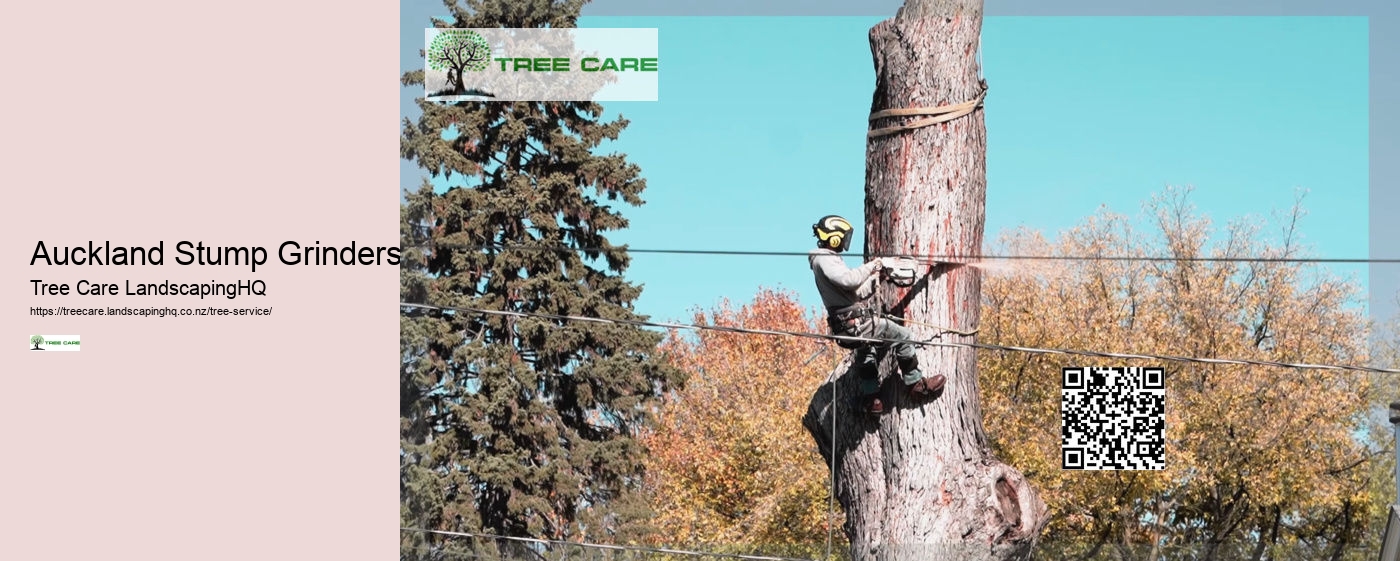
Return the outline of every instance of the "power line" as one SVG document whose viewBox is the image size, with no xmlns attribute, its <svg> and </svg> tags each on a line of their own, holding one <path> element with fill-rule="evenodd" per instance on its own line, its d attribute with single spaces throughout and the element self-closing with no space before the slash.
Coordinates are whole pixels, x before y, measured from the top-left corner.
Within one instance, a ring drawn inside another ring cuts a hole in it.
<svg viewBox="0 0 1400 561">
<path fill-rule="evenodd" d="M 870 259 L 884 257 L 913 259 L 925 263 L 957 264 L 980 261 L 1010 260 L 1072 261 L 1195 262 L 1315 263 L 1320 264 L 1400 264 L 1400 258 L 1333 258 L 1247 257 L 1182 257 L 1160 256 L 1110 256 L 960 255 L 877 253 L 863 256 Z M 606 247 L 556 247 L 513 245 L 506 246 L 494 245 L 436 243 L 420 245 L 408 245 L 402 247 L 425 249 L 442 248 L 475 251 L 550 251 L 563 253 L 576 252 L 601 254 L 616 250 L 631 254 L 717 255 L 723 256 L 809 256 L 807 251 L 774 251 L 628 248 L 624 246 Z"/>
<path fill-rule="evenodd" d="M 586 547 L 619 551 L 636 551 L 663 554 L 715 557 L 756 561 L 812 561 L 808 559 L 720 553 L 615 545 L 528 538 L 472 533 L 444 531 L 401 527 L 401 531 L 413 532 L 458 537 L 487 538 L 550 545 L 562 545 Z"/>
<path fill-rule="evenodd" d="M 504 557 L 496 556 L 486 556 L 468 552 L 445 550 L 439 550 L 435 552 L 441 555 L 446 555 L 459 558 L 481 559 L 489 561 L 508 561 Z M 412 547 L 411 550 L 417 551 L 421 553 L 434 553 L 434 548 L 432 544 L 424 544 Z"/>
<path fill-rule="evenodd" d="M 1400 374 L 1400 370 L 1359 366 L 1292 363 L 1262 360 L 1210 358 L 1046 348 L 923 340 L 908 341 L 919 346 L 936 347 L 968 348 L 1009 352 L 1086 356 L 1102 358 L 1137 359 L 1210 364 L 1223 364 L 1287 368 Z M 558 321 L 575 321 L 659 328 L 725 332 L 745 334 L 799 337 L 836 341 L 848 341 L 878 344 L 891 344 L 903 342 L 893 339 L 847 336 L 780 330 L 757 329 L 711 325 L 667 323 L 628 319 L 612 319 L 581 316 L 495 310 L 466 307 L 447 307 L 401 302 L 400 307 L 406 307 L 513 317 L 550 319 Z"/>
</svg>

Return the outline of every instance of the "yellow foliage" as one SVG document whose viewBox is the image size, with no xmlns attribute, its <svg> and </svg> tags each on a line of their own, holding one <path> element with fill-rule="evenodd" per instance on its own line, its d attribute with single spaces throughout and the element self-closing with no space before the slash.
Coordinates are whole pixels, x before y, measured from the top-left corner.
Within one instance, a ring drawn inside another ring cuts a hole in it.
<svg viewBox="0 0 1400 561">
<path fill-rule="evenodd" d="M 1046 540 L 1113 543 L 1118 545 L 1198 548 L 1215 540 L 1248 551 L 1263 539 L 1269 547 L 1292 539 L 1313 519 L 1373 507 L 1371 455 L 1359 437 L 1371 399 L 1372 378 L 1366 374 L 1283 368 L 982 352 L 979 356 L 981 390 L 988 434 L 999 456 L 1028 475 L 1052 511 Z M 1168 255 L 1165 261 L 1061 261 L 983 280 L 982 343 L 1181 356 L 1236 358 L 1296 363 L 1364 364 L 1366 325 L 1356 303 L 1355 284 L 1320 274 L 1308 278 L 1298 263 L 1202 261 L 1197 258 L 1300 257 L 1294 228 L 1301 213 L 1296 207 L 1286 223 L 1282 242 L 1263 243 L 1256 226 L 1244 221 L 1230 225 L 1219 248 L 1208 251 L 1209 221 L 1192 215 L 1183 192 L 1171 191 L 1148 205 L 1158 244 L 1148 243 L 1143 228 L 1105 211 L 1051 243 L 1036 233 L 1021 231 L 1003 237 L 1004 252 L 1018 255 L 1081 256 Z M 1059 413 L 1060 369 L 1085 366 L 1166 366 L 1166 470 L 1129 472 L 1061 471 Z M 1369 519 L 1342 528 L 1336 523 L 1322 532 L 1328 541 L 1356 543 Z"/>
<path fill-rule="evenodd" d="M 709 549 L 739 546 L 771 553 L 810 553 L 824 548 L 828 529 L 828 472 L 800 420 L 815 390 L 840 359 L 840 349 L 815 339 L 704 331 L 698 334 L 673 334 L 661 348 L 672 363 L 690 374 L 685 388 L 667 399 L 656 426 L 642 439 L 649 449 L 648 482 L 656 515 L 657 541 L 669 545 L 705 546 Z M 708 315 L 697 311 L 693 324 L 813 332 L 822 330 L 790 293 L 763 289 L 750 303 L 737 309 L 724 301 Z"/>
<path fill-rule="evenodd" d="M 1393 497 L 1388 426 L 1376 425 L 1377 387 L 1397 388 L 1396 380 L 1346 372 L 978 351 L 979 381 L 985 427 L 997 457 L 1026 474 L 1052 510 L 1042 541 L 1046 558 L 1061 558 L 1097 545 L 1137 559 L 1152 549 L 1171 558 L 1213 547 L 1221 558 L 1255 558 L 1256 553 L 1298 558 L 1327 557 L 1338 545 L 1349 552 L 1378 536 L 1384 504 Z M 1256 223 L 1231 223 L 1213 245 L 1209 220 L 1193 215 L 1183 192 L 1172 190 L 1148 204 L 1148 219 L 1140 223 L 1103 211 L 1053 241 L 1026 229 L 1004 235 L 998 254 L 1058 256 L 1167 255 L 1166 261 L 1018 261 L 984 274 L 979 343 L 1179 356 L 1237 358 L 1316 364 L 1365 364 L 1367 325 L 1357 307 L 1357 286 L 1293 262 L 1202 261 L 1198 258 L 1301 257 L 1295 229 L 1301 210 L 1285 216 L 1281 241 L 1268 242 Z M 691 374 L 686 388 L 668 399 L 658 425 L 645 436 L 657 543 L 669 545 L 737 545 L 787 546 L 796 556 L 821 550 L 827 534 L 827 470 L 799 419 L 812 396 L 846 351 L 833 346 L 808 364 L 825 343 L 814 339 L 708 332 L 670 337 L 663 346 L 668 358 Z M 1067 471 L 1060 468 L 1061 368 L 1072 366 L 1162 366 L 1166 368 L 1166 469 L 1162 471 Z M 708 314 L 696 313 L 696 324 L 823 332 L 822 314 L 804 311 L 790 293 L 765 290 L 739 309 L 725 302 Z M 835 551 L 842 551 L 838 518 Z"/>
</svg>

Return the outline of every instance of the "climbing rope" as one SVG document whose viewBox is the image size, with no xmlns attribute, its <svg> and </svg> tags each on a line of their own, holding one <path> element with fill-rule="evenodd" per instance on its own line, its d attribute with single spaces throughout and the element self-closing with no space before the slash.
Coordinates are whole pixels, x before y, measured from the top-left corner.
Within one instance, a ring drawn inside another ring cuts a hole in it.
<svg viewBox="0 0 1400 561">
<path fill-rule="evenodd" d="M 896 316 L 886 313 L 881 313 L 882 317 L 889 320 L 900 321 L 906 324 L 918 325 L 939 331 L 940 333 L 936 334 L 935 338 L 944 333 L 950 333 L 963 336 L 974 336 L 979 330 L 975 329 L 971 331 L 963 331 L 937 325 Z"/>
<path fill-rule="evenodd" d="M 874 293 L 875 305 L 879 317 L 884 319 L 901 323 L 907 325 L 916 325 L 932 329 L 938 331 L 930 339 L 936 339 L 948 333 L 964 336 L 973 336 L 980 330 L 965 331 L 900 317 L 889 313 L 885 306 L 880 290 L 877 288 Z M 902 285 L 896 284 L 896 286 L 909 286 L 907 285 Z M 925 275 L 931 274 L 931 272 L 926 272 Z"/>
<path fill-rule="evenodd" d="M 877 120 L 892 117 L 901 117 L 931 115 L 931 117 L 915 121 L 905 124 L 874 129 L 868 132 L 868 138 L 873 139 L 901 132 L 912 130 L 950 121 L 970 114 L 982 106 L 988 90 L 984 81 L 981 85 L 981 90 L 975 99 L 962 103 L 929 108 L 921 107 L 883 110 L 871 114 L 869 119 L 872 123 Z"/>
<path fill-rule="evenodd" d="M 831 384 L 832 392 L 832 399 L 829 411 L 832 425 L 829 456 L 829 503 L 826 557 L 828 561 L 832 560 L 833 526 L 834 519 L 835 471 L 834 466 L 836 453 L 837 391 L 837 383 L 833 380 Z"/>
</svg>

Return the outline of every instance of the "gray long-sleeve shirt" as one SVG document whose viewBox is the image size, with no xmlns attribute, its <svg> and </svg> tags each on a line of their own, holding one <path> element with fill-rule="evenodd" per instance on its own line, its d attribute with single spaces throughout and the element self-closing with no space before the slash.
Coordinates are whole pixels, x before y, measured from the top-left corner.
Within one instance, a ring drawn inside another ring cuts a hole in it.
<svg viewBox="0 0 1400 561">
<path fill-rule="evenodd" d="M 809 262 L 815 276 L 817 287 L 826 308 L 845 307 L 866 299 L 873 295 L 876 283 L 880 279 L 875 268 L 878 262 L 872 261 L 856 268 L 849 268 L 837 252 L 824 248 L 815 248 L 809 252 Z"/>
</svg>

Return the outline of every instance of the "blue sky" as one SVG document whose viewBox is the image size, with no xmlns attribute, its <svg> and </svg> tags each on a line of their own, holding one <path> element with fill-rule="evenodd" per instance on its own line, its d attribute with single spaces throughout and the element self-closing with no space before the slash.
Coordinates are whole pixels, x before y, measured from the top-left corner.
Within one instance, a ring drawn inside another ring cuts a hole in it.
<svg viewBox="0 0 1400 561">
<path fill-rule="evenodd" d="M 1144 201 L 1168 185 L 1194 185 L 1193 204 L 1218 224 L 1251 214 L 1263 219 L 1292 205 L 1297 188 L 1308 189 L 1302 239 L 1318 257 L 1367 257 L 1367 242 L 1367 24 L 1364 18 L 1249 17 L 1245 18 L 988 17 L 984 25 L 982 62 L 991 89 L 987 102 L 988 154 L 987 237 L 1024 224 L 1052 236 L 1105 206 L 1135 217 Z M 604 104 L 633 122 L 612 148 L 627 153 L 647 178 L 646 206 L 624 210 L 632 225 L 612 239 L 646 249 L 726 249 L 804 251 L 811 246 L 810 223 L 829 212 L 862 219 L 866 121 L 874 79 L 866 33 L 881 17 L 594 17 L 581 20 L 580 27 L 659 27 L 661 61 L 660 101 Z M 627 277 L 646 286 L 638 310 L 659 319 L 685 319 L 694 307 L 710 307 L 723 297 L 745 302 L 761 286 L 795 289 L 808 306 L 819 303 L 804 258 L 637 254 Z M 428 13 L 404 4 L 404 69 L 422 67 L 417 53 Z M 1364 266 L 1335 266 L 1331 269 L 1366 286 Z M 419 171 L 405 163 L 403 186 L 417 186 Z M 405 88 L 405 114 L 415 92 Z"/>
</svg>

